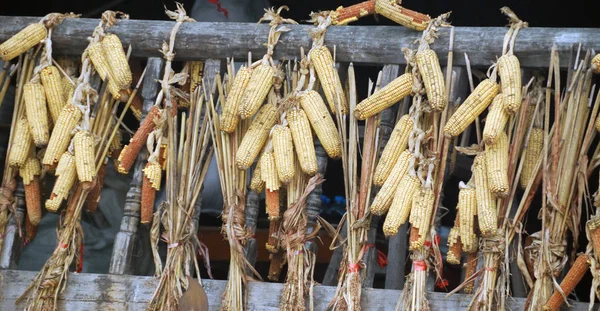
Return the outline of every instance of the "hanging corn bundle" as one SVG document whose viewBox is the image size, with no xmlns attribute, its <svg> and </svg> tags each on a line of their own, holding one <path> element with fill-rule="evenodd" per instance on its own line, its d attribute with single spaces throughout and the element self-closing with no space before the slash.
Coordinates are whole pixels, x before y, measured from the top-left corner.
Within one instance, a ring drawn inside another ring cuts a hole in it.
<svg viewBox="0 0 600 311">
<path fill-rule="evenodd" d="M 161 51 L 165 60 L 164 74 L 161 83 L 161 90 L 152 109 L 163 106 L 164 113 L 154 120 L 156 126 L 152 134 L 147 133 L 145 141 L 151 153 L 143 173 L 142 190 L 142 223 L 148 223 L 152 219 L 151 234 L 151 246 L 156 270 L 155 275 L 161 278 L 148 306 L 148 310 L 179 309 L 183 292 L 190 291 L 193 286 L 202 286 L 196 283 L 195 276 L 199 276 L 197 254 L 202 245 L 196 234 L 197 228 L 192 217 L 212 155 L 212 150 L 209 146 L 211 114 L 212 107 L 210 101 L 212 94 L 203 92 L 198 88 L 191 94 L 189 116 L 184 113 L 177 115 L 177 91 L 173 85 L 177 83 L 183 85 L 188 75 L 184 73 L 175 73 L 172 68 L 172 64 L 177 33 L 183 23 L 195 21 L 188 17 L 181 4 L 177 4 L 177 9 L 173 11 L 166 10 L 167 16 L 176 22 L 170 34 L 170 43 L 163 44 Z M 155 191 L 160 188 L 162 169 L 159 162 L 163 138 L 166 142 L 166 198 L 152 218 Z M 166 259 L 163 263 L 158 252 L 158 246 L 161 240 L 167 245 Z M 198 306 L 203 309 L 208 306 Z M 149 112 L 147 119 L 152 116 Z"/>
<path fill-rule="evenodd" d="M 53 165 L 57 162 L 56 173 L 57 177 L 51 194 L 46 203 L 46 208 L 52 211 L 56 211 L 60 208 L 62 201 L 67 200 L 65 216 L 58 231 L 58 245 L 39 273 L 18 301 L 27 298 L 27 309 L 40 309 L 55 310 L 57 306 L 56 298 L 65 287 L 69 267 L 74 260 L 82 261 L 82 252 L 83 235 L 80 218 L 86 198 L 93 186 L 97 182 L 96 177 L 103 163 L 112 138 L 108 139 L 107 135 L 103 135 L 112 122 L 112 115 L 94 119 L 96 124 L 92 124 L 90 114 L 98 99 L 97 91 L 91 87 L 90 82 L 92 75 L 92 65 L 86 52 L 84 52 L 81 74 L 78 79 L 73 98 L 62 110 L 61 115 L 65 112 L 71 115 L 57 118 L 54 132 L 58 138 L 52 141 L 56 148 L 46 165 Z M 92 41 L 97 40 L 100 32 L 116 22 L 116 12 L 107 11 L 103 16 L 99 25 L 94 32 Z M 79 128 L 72 141 L 70 131 L 63 129 L 73 123 Z M 30 239 L 35 232 L 32 227 L 27 233 Z M 31 218 L 30 227 L 36 224 Z M 125 116 L 122 114 L 119 121 Z M 97 103 L 103 105 L 109 103 Z"/>
</svg>

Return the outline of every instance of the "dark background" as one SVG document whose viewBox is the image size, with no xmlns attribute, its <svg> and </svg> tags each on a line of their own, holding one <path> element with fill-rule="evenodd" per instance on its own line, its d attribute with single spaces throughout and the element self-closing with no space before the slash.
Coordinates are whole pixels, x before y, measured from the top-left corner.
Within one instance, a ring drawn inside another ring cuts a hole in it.
<svg viewBox="0 0 600 311">
<path fill-rule="evenodd" d="M 503 6 L 508 6 L 532 26 L 539 27 L 600 27 L 600 20 L 597 13 L 598 1 L 590 0 L 560 1 L 506 0 L 502 1 L 490 0 L 405 0 L 401 3 L 408 8 L 435 16 L 445 12 L 452 11 L 451 22 L 457 26 L 504 26 L 506 19 L 499 13 L 498 9 Z M 100 13 L 107 9 L 118 10 L 128 13 L 134 19 L 166 19 L 163 9 L 165 5 L 170 8 L 174 8 L 174 1 L 144 0 L 115 0 L 111 1 L 89 0 L 55 0 L 51 1 L 36 0 L 32 1 L 3 1 L 0 14 L 5 15 L 42 16 L 50 12 L 65 12 L 70 11 L 83 14 L 83 17 L 98 17 Z M 290 7 L 289 15 L 298 21 L 306 19 L 311 11 L 334 9 L 340 6 L 347 6 L 361 1 L 355 0 L 308 0 L 302 1 L 270 0 L 272 6 L 286 5 Z M 390 22 L 382 18 L 368 17 L 356 24 L 390 24 Z M 182 1 L 186 9 L 190 10 L 194 0 Z M 218 14 L 215 7 L 215 14 Z"/>
</svg>

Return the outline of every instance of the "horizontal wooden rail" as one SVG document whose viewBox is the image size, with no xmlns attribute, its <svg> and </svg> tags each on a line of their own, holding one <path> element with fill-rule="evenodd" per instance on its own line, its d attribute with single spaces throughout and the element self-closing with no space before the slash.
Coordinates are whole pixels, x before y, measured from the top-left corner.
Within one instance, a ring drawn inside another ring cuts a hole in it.
<svg viewBox="0 0 600 311">
<path fill-rule="evenodd" d="M 221 23 L 197 22 L 183 24 L 177 36 L 175 51 L 177 59 L 201 59 L 233 57 L 246 60 L 248 51 L 252 52 L 256 60 L 266 52 L 265 43 L 270 26 L 247 23 Z M 404 47 L 413 47 L 413 42 L 421 33 L 399 26 L 331 26 L 327 33 L 325 43 L 331 47 L 336 46 L 336 61 L 377 64 L 402 64 L 406 62 L 400 49 Z M 584 48 L 595 48 L 600 51 L 600 30 L 588 28 L 524 28 L 519 34 L 516 43 L 515 53 L 519 58 L 523 67 L 548 67 L 551 46 L 556 45 L 563 57 L 567 57 L 572 47 L 581 43 Z M 468 52 L 472 66 L 489 66 L 501 54 L 503 39 L 507 28 L 497 27 L 456 27 L 454 45 L 455 65 L 465 65 L 463 53 Z M 160 56 L 158 51 L 162 44 L 167 39 L 174 24 L 172 21 L 122 20 L 109 31 L 118 34 L 125 44 L 132 44 L 134 56 L 148 57 Z M 87 38 L 91 35 L 99 20 L 82 18 L 80 19 L 67 19 L 53 31 L 53 45 L 56 53 L 77 54 L 81 53 L 87 44 Z M 308 31 L 312 26 L 308 25 L 290 25 L 291 31 L 282 35 L 280 44 L 275 48 L 275 58 L 280 59 L 293 59 L 298 56 L 300 47 L 310 48 L 311 40 Z M 16 17 L 0 16 L 0 41 L 4 41 L 28 24 L 39 21 L 39 17 Z M 446 63 L 449 35 L 449 29 L 443 29 L 432 48 L 437 51 L 442 63 Z M 560 62 L 563 67 L 569 63 L 565 60 Z"/>
<path fill-rule="evenodd" d="M 151 298 L 157 286 L 157 279 L 151 277 L 91 274 L 70 274 L 68 278 L 69 283 L 64 292 L 59 297 L 58 310 L 145 310 L 147 304 Z M 15 310 L 15 301 L 23 292 L 35 276 L 36 272 L 9 270 L 0 271 L 0 310 Z M 279 283 L 259 282 L 249 282 L 247 310 L 257 310 L 272 311 L 279 310 L 279 299 L 283 285 Z M 362 309 L 369 311 L 391 311 L 395 309 L 396 301 L 403 291 L 380 289 L 366 289 L 362 290 Z M 428 297 L 432 310 L 441 310 L 452 311 L 465 310 L 469 304 L 471 296 L 462 294 L 457 294 L 445 299 L 445 293 L 429 293 Z M 203 284 L 208 296 L 210 310 L 219 310 L 226 281 L 220 280 L 203 280 Z M 330 286 L 315 286 L 314 293 L 314 310 L 325 310 L 335 293 L 336 287 Z M 507 302 L 507 310 L 523 310 L 525 298 L 509 298 Z M 571 303 L 569 310 L 587 310 L 588 303 Z"/>
</svg>

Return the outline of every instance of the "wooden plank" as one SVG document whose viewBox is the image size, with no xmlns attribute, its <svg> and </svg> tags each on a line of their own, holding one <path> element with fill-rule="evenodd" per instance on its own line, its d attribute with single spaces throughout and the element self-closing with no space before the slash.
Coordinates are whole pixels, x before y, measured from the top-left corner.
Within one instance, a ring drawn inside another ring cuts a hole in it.
<svg viewBox="0 0 600 311">
<path fill-rule="evenodd" d="M 65 291 L 60 295 L 57 306 L 59 310 L 145 310 L 146 305 L 152 296 L 157 284 L 157 279 L 150 277 L 114 275 L 86 274 L 70 274 Z M 38 272 L 28 271 L 4 270 L 0 272 L 0 310 L 14 310 L 16 301 Z M 248 282 L 248 300 L 247 311 L 255 310 L 274 311 L 279 309 L 279 299 L 283 285 L 282 283 Z M 398 290 L 372 289 L 364 288 L 362 292 L 362 309 L 369 311 L 393 311 L 398 298 L 402 292 Z M 428 297 L 432 310 L 465 310 L 472 296 L 459 294 L 444 299 L 445 293 L 428 293 Z M 219 310 L 222 295 L 227 282 L 223 280 L 202 280 L 209 302 L 209 310 Z M 314 310 L 324 310 L 334 294 L 336 288 L 331 286 L 314 286 Z M 526 299 L 520 298 L 508 299 L 507 306 L 509 310 L 522 310 Z M 572 307 L 568 310 L 587 310 L 588 303 L 571 303 Z M 22 302 L 19 307 L 23 306 Z"/>
<path fill-rule="evenodd" d="M 133 266 L 132 262 L 134 242 L 137 236 L 140 217 L 141 187 L 142 181 L 142 171 L 149 153 L 144 147 L 137 157 L 129 190 L 127 193 L 123 216 L 120 229 L 115 238 L 109 269 L 109 273 L 114 274 L 131 274 Z M 160 84 L 155 80 L 161 78 L 162 71 L 164 62 L 162 58 L 149 58 L 148 61 L 146 75 L 143 82 L 142 97 L 144 99 L 142 113 L 144 118 L 155 103 L 156 97 L 160 88 Z"/>
<path fill-rule="evenodd" d="M 240 59 L 245 59 L 249 50 L 255 55 L 263 55 L 266 50 L 265 44 L 269 29 L 268 24 L 196 22 L 183 24 L 178 32 L 175 49 L 177 60 L 234 57 Z M 328 46 L 336 46 L 336 61 L 343 62 L 389 64 L 405 64 L 405 59 L 398 47 L 410 47 L 422 33 L 398 26 L 335 26 L 328 30 L 325 42 Z M 600 37 L 596 28 L 526 28 L 521 31 L 516 41 L 516 53 L 523 67 L 547 67 L 552 46 L 556 44 L 558 52 L 566 57 L 572 45 L 581 43 L 585 49 L 600 46 Z M 508 28 L 500 27 L 455 27 L 454 52 L 458 56 L 468 51 L 472 66 L 488 66 L 500 55 L 504 36 Z M 169 21 L 124 20 L 117 23 L 110 31 L 118 35 L 125 45 L 132 44 L 134 56 L 149 57 L 160 56 L 158 50 L 167 38 L 175 22 Z M 87 39 L 98 24 L 98 19 L 79 18 L 66 20 L 53 31 L 53 49 L 57 55 L 63 53 L 80 54 L 88 43 Z M 275 50 L 275 59 L 293 59 L 298 56 L 299 47 L 304 47 L 306 51 L 311 45 L 311 39 L 307 31 L 313 26 L 305 25 L 288 25 L 291 31 L 282 35 L 281 40 Z M 18 17 L 0 16 L 0 41 L 5 41 L 16 32 L 31 23 L 38 22 L 40 17 Z M 432 47 L 438 53 L 441 63 L 446 63 L 449 29 L 440 29 L 440 36 Z M 464 57 L 457 57 L 454 65 L 464 65 Z M 561 66 L 566 67 L 566 62 L 561 62 Z"/>
</svg>

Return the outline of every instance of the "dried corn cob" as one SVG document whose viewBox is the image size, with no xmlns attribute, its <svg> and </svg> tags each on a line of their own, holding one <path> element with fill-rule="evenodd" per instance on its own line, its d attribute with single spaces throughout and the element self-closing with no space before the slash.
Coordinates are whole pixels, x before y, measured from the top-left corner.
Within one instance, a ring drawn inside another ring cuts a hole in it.
<svg viewBox="0 0 600 311">
<path fill-rule="evenodd" d="M 272 138 L 275 161 L 276 161 L 277 174 L 280 181 L 285 184 L 289 183 L 295 174 L 294 153 L 291 130 L 287 126 L 281 125 L 275 125 L 272 130 Z"/>
<path fill-rule="evenodd" d="M 191 61 L 189 62 L 190 66 L 190 93 L 193 93 L 196 89 L 196 88 L 202 84 L 203 75 L 204 71 L 204 62 L 202 61 Z"/>
<path fill-rule="evenodd" d="M 142 224 L 146 224 L 151 222 L 153 217 L 155 196 L 156 191 L 160 190 L 161 181 L 162 175 L 162 169 L 159 163 L 155 161 L 149 161 L 143 170 L 142 192 L 141 205 L 141 216 L 140 220 Z"/>
<path fill-rule="evenodd" d="M 273 77 L 275 74 L 275 69 L 267 64 L 262 64 L 253 69 L 249 82 L 244 91 L 239 108 L 239 114 L 242 119 L 247 119 L 252 117 L 258 111 L 268 94 L 273 84 Z"/>
<path fill-rule="evenodd" d="M 412 226 L 419 229 L 419 235 L 423 240 L 429 231 L 430 227 L 432 213 L 433 213 L 435 197 L 433 189 L 423 187 L 413 194 L 412 206 L 410 213 L 410 217 L 409 221 Z"/>
<path fill-rule="evenodd" d="M 42 162 L 43 165 L 47 167 L 53 167 L 58 161 L 62 155 L 67 149 L 71 140 L 71 134 L 79 122 L 82 114 L 80 109 L 72 104 L 64 106 L 56 122 L 45 153 Z"/>
<path fill-rule="evenodd" d="M 475 181 L 475 187 L 477 206 L 477 210 L 479 229 L 483 236 L 486 237 L 494 235 L 497 230 L 497 216 L 496 203 L 490 190 L 488 180 L 487 173 L 486 156 L 484 152 L 475 157 L 472 168 L 474 181 Z"/>
<path fill-rule="evenodd" d="M 73 140 L 75 161 L 78 178 L 81 183 L 89 183 L 93 182 L 96 176 L 95 161 L 95 146 L 94 137 L 92 133 L 88 131 L 79 131 L 74 136 Z"/>
<path fill-rule="evenodd" d="M 496 95 L 491 105 L 490 106 L 483 132 L 483 142 L 487 145 L 493 145 L 496 143 L 498 135 L 503 132 L 506 125 L 508 121 L 509 117 L 508 113 L 504 109 L 504 96 L 501 92 L 500 94 Z"/>
<path fill-rule="evenodd" d="M 25 52 L 39 43 L 46 38 L 47 32 L 45 26 L 41 23 L 35 23 L 29 25 L 14 35 L 9 39 L 1 44 L 0 45 L 0 57 L 4 62 L 9 61 Z"/>
<path fill-rule="evenodd" d="M 44 89 L 46 100 L 47 98 L 48 109 L 52 118 L 52 119 L 55 124 L 57 120 L 65 103 L 63 91 L 63 87 L 60 73 L 57 67 L 53 66 L 47 66 L 41 70 L 40 75 L 41 81 Z"/>
<path fill-rule="evenodd" d="M 476 251 L 472 253 L 467 253 L 465 267 L 466 265 L 465 274 L 465 280 L 469 279 L 476 273 L 477 269 L 477 253 Z M 473 278 L 472 280 L 467 282 L 465 286 L 463 288 L 463 292 L 466 294 L 472 294 L 474 290 L 474 284 L 475 280 Z"/>
<path fill-rule="evenodd" d="M 331 20 L 333 25 L 345 25 L 358 20 L 360 18 L 366 16 L 375 14 L 375 0 L 371 0 L 367 1 L 361 2 L 360 3 L 346 7 L 339 6 L 335 11 L 331 11 L 330 14 Z"/>
<path fill-rule="evenodd" d="M 477 210 L 476 191 L 472 187 L 464 185 L 460 186 L 457 209 L 460 213 L 460 220 L 459 231 L 461 243 L 464 251 L 468 253 L 476 252 L 478 245 L 477 237 L 475 233 L 475 217 Z"/>
<path fill-rule="evenodd" d="M 57 177 L 50 197 L 45 203 L 46 209 L 52 212 L 56 212 L 59 208 L 63 200 L 67 198 L 68 194 L 76 179 L 76 171 L 75 158 L 70 152 L 65 152 L 61 157 L 55 173 Z"/>
<path fill-rule="evenodd" d="M 73 103 L 72 102 L 72 101 L 74 94 L 75 89 L 75 85 L 70 82 L 67 77 L 63 76 L 62 75 L 61 81 L 63 88 L 63 93 L 65 104 L 65 105 Z"/>
<path fill-rule="evenodd" d="M 341 141 L 334 122 L 325 105 L 321 97 L 317 92 L 310 90 L 300 96 L 300 103 L 308 118 L 312 127 L 328 156 L 335 159 L 341 157 Z"/>
<path fill-rule="evenodd" d="M 29 82 L 25 84 L 23 91 L 23 96 L 25 103 L 25 110 L 30 129 L 31 134 L 35 144 L 38 147 L 43 147 L 47 145 L 49 137 L 48 114 L 46 104 L 46 100 L 43 87 L 40 82 Z"/>
<path fill-rule="evenodd" d="M 590 235 L 590 241 L 588 242 L 592 243 L 593 251 L 596 257 L 596 258 L 600 258 L 600 217 L 596 215 L 595 215 L 590 218 L 590 220 L 586 222 L 586 226 L 589 231 Z"/>
<path fill-rule="evenodd" d="M 239 119 L 239 107 L 246 88 L 250 80 L 252 70 L 247 67 L 242 67 L 235 76 L 231 90 L 228 95 L 220 117 L 220 121 L 219 125 L 221 130 L 229 133 L 233 132 L 237 126 Z"/>
<path fill-rule="evenodd" d="M 406 173 L 400 182 L 397 189 L 387 215 L 384 222 L 383 229 L 385 236 L 391 236 L 396 234 L 400 225 L 406 222 L 409 216 L 413 198 L 413 194 L 420 188 L 420 181 L 416 176 L 411 173 Z"/>
<path fill-rule="evenodd" d="M 131 103 L 130 108 L 130 109 L 134 116 L 140 122 L 142 117 L 143 99 L 139 93 L 140 92 L 136 93 Z"/>
<path fill-rule="evenodd" d="M 459 221 L 459 215 L 458 213 L 455 221 L 455 225 L 450 231 L 448 235 L 448 250 L 446 260 L 449 264 L 454 265 L 458 265 L 461 263 L 462 251 L 462 244 L 460 239 L 459 230 L 457 226 L 457 221 Z"/>
<path fill-rule="evenodd" d="M 354 110 L 354 116 L 359 120 L 364 120 L 377 114 L 387 108 L 393 105 L 411 93 L 413 85 L 413 78 L 412 73 L 406 73 L 398 77 L 382 88 L 380 89 L 357 105 Z"/>
<path fill-rule="evenodd" d="M 581 280 L 588 270 L 590 265 L 589 261 L 590 259 L 588 255 L 582 254 L 577 257 L 577 258 L 563 280 L 560 284 L 562 290 L 565 295 L 569 295 L 575 288 L 576 286 Z M 560 292 L 555 291 L 552 295 L 548 302 L 544 305 L 544 310 L 555 311 L 560 310 L 560 306 L 565 302 L 565 300 Z"/>
<path fill-rule="evenodd" d="M 440 111 L 446 107 L 447 103 L 447 99 L 443 74 L 440 65 L 436 52 L 428 48 L 417 51 L 415 58 L 416 62 L 420 74 L 421 74 L 427 96 L 430 106 L 433 110 Z"/>
<path fill-rule="evenodd" d="M 467 98 L 452 115 L 444 127 L 445 134 L 453 137 L 462 133 L 489 105 L 499 91 L 499 87 L 497 83 L 488 79 L 487 79 L 480 82 L 479 84 Z"/>
<path fill-rule="evenodd" d="M 254 168 L 250 183 L 250 189 L 255 192 L 259 193 L 263 191 L 265 187 L 265 183 L 262 179 L 262 173 L 260 163 L 261 161 L 259 160 Z"/>
<path fill-rule="evenodd" d="M 241 142 L 236 155 L 236 164 L 238 168 L 244 170 L 250 167 L 258 155 L 267 140 L 271 129 L 277 121 L 278 117 L 277 112 L 274 106 L 270 104 L 266 104 L 258 111 L 257 116 L 253 119 L 251 124 Z"/>
<path fill-rule="evenodd" d="M 121 42 L 117 35 L 113 34 L 107 34 L 102 40 L 102 47 L 105 54 L 109 69 L 111 71 L 113 80 L 120 90 L 127 89 L 131 86 L 132 80 L 132 73 L 125 53 Z"/>
<path fill-rule="evenodd" d="M 521 94 L 522 90 L 520 65 L 518 58 L 514 55 L 503 55 L 498 60 L 498 70 L 501 80 L 502 93 L 505 97 L 504 103 L 506 112 L 510 114 L 517 112 L 521 104 L 522 98 Z"/>
<path fill-rule="evenodd" d="M 278 237 L 277 236 L 281 223 L 281 217 L 278 216 L 273 218 L 272 219 L 270 215 L 269 232 L 269 234 L 267 238 L 267 242 L 265 246 L 267 251 L 272 254 L 277 253 L 280 249 L 280 242 Z M 277 194 L 277 190 L 273 193 Z"/>
<path fill-rule="evenodd" d="M 33 225 L 29 219 L 29 217 L 25 217 L 25 234 L 23 240 L 23 246 L 26 246 L 34 239 L 37 234 L 38 225 Z"/>
<path fill-rule="evenodd" d="M 417 228 L 411 227 L 409 233 L 409 251 L 413 251 L 421 249 L 424 245 L 420 235 L 419 234 L 419 229 Z"/>
<path fill-rule="evenodd" d="M 8 160 L 9 165 L 15 167 L 19 167 L 23 165 L 26 161 L 29 156 L 31 147 L 33 142 L 31 136 L 28 123 L 25 118 L 20 118 L 17 122 L 15 126 L 15 132 L 13 140 L 9 151 Z"/>
<path fill-rule="evenodd" d="M 403 26 L 416 30 L 421 31 L 425 30 L 431 18 L 427 15 L 404 8 L 399 5 L 397 0 L 375 0 L 375 12 Z"/>
<path fill-rule="evenodd" d="M 496 145 L 486 146 L 486 156 L 487 174 L 488 184 L 491 192 L 500 197 L 504 197 L 508 195 L 509 188 L 508 179 L 508 157 L 509 145 L 508 138 L 505 132 L 503 131 L 498 134 Z"/>
<path fill-rule="evenodd" d="M 387 212 L 395 196 L 396 191 L 399 184 L 408 170 L 411 161 L 413 156 L 407 149 L 401 154 L 388 177 L 381 188 L 377 193 L 370 207 L 371 212 L 375 215 L 382 215 Z"/>
<path fill-rule="evenodd" d="M 318 171 L 318 166 L 310 123 L 303 109 L 292 109 L 287 112 L 286 117 L 289 127 L 291 131 L 295 149 L 302 171 L 310 176 L 315 175 Z"/>
<path fill-rule="evenodd" d="M 108 154 L 114 159 L 118 159 L 118 157 L 123 147 L 121 143 L 122 139 L 122 134 L 121 130 L 118 130 L 114 133 L 117 133 L 111 141 L 109 149 L 110 153 Z"/>
<path fill-rule="evenodd" d="M 270 255 L 270 260 L 271 258 L 268 275 L 268 279 L 272 281 L 279 281 L 280 275 L 283 267 L 286 261 L 286 252 L 282 251 L 280 251 Z"/>
<path fill-rule="evenodd" d="M 271 149 L 270 151 L 265 151 L 262 156 L 260 161 L 261 173 L 261 177 L 265 184 L 266 189 L 273 191 L 279 190 L 279 186 L 280 184 L 278 176 L 278 172 L 276 168 L 276 162 L 274 153 Z"/>
<path fill-rule="evenodd" d="M 121 90 L 116 83 L 115 79 L 112 75 L 112 73 L 109 62 L 105 53 L 103 45 L 99 41 L 94 43 L 90 44 L 86 50 L 91 61 L 96 71 L 102 80 L 105 81 L 108 79 L 107 89 L 115 99 L 120 100 L 122 96 L 120 92 Z"/>
<path fill-rule="evenodd" d="M 538 159 L 541 153 L 543 148 L 544 132 L 542 128 L 533 127 L 530 134 L 527 144 L 527 146 L 523 152 L 523 164 L 521 173 L 520 178 L 520 186 L 525 189 L 533 177 L 533 173 L 535 169 Z"/>
<path fill-rule="evenodd" d="M 324 93 L 330 108 L 334 115 L 337 111 L 338 102 L 342 114 L 345 115 L 348 113 L 348 105 L 342 85 L 331 54 L 328 48 L 323 45 L 323 46 L 312 48 L 308 54 L 315 69 Z"/>
<path fill-rule="evenodd" d="M 408 115 L 403 115 L 395 126 L 388 141 L 385 146 L 375 170 L 373 177 L 373 183 L 378 186 L 382 186 L 388 177 L 399 157 L 407 147 L 409 137 L 413 127 L 413 122 Z"/>
<path fill-rule="evenodd" d="M 600 54 L 597 54 L 592 58 L 591 63 L 591 67 L 594 73 L 598 74 L 599 72 L 600 74 Z"/>
<path fill-rule="evenodd" d="M 280 197 L 279 199 L 280 194 L 279 190 L 272 190 L 266 189 L 265 192 L 265 198 L 266 212 L 270 221 L 275 220 L 280 218 Z"/>
<path fill-rule="evenodd" d="M 42 214 L 41 207 L 41 192 L 39 178 L 41 171 L 39 160 L 34 156 L 30 156 L 23 166 L 19 169 L 19 173 L 23 181 L 25 196 L 27 215 L 32 225 L 37 226 L 41 219 Z"/>
<path fill-rule="evenodd" d="M 127 146 L 123 147 L 118 159 L 118 172 L 122 174 L 127 174 L 134 163 L 137 156 L 142 147 L 145 146 L 148 136 L 154 129 L 156 120 L 160 119 L 161 110 L 157 106 L 153 106 L 144 120 L 132 138 Z"/>
<path fill-rule="evenodd" d="M 99 203 L 104 182 L 104 178 L 106 174 L 107 161 L 104 161 L 100 168 L 98 172 L 96 181 L 95 181 L 94 186 L 90 191 L 87 197 L 87 211 L 91 213 L 95 213 L 97 209 Z"/>
</svg>

